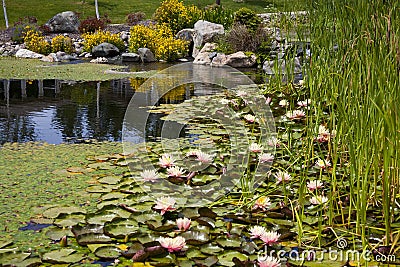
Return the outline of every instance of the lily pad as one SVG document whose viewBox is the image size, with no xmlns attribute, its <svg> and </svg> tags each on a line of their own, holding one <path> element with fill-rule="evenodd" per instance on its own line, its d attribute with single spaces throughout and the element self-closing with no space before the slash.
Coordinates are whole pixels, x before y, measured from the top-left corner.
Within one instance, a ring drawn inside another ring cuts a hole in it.
<svg viewBox="0 0 400 267">
<path fill-rule="evenodd" d="M 122 177 L 118 176 L 104 176 L 106 177 L 99 178 L 98 181 L 103 184 L 108 184 L 113 185 L 117 184 L 121 181 Z"/>
<path fill-rule="evenodd" d="M 211 244 L 206 244 L 202 246 L 201 245 L 200 251 L 205 254 L 212 255 L 217 255 L 221 253 L 224 249 L 214 244 L 210 243 Z"/>
<path fill-rule="evenodd" d="M 234 258 L 238 258 L 239 260 L 243 261 L 248 259 L 248 257 L 241 253 L 236 251 L 228 251 L 218 256 L 219 264 L 223 266 L 235 266 L 235 264 L 233 261 Z"/>
<path fill-rule="evenodd" d="M 118 220 L 111 223 L 106 224 L 104 230 L 107 235 L 118 238 L 123 238 L 127 236 L 132 236 L 130 235 L 136 234 L 139 229 L 139 227 L 136 221 L 131 220 L 127 219 L 121 219 L 123 220 Z"/>
<path fill-rule="evenodd" d="M 199 259 L 196 259 L 194 260 L 195 262 L 198 266 L 209 267 L 214 265 L 220 260 L 215 256 L 210 256 L 203 260 Z"/>
<path fill-rule="evenodd" d="M 206 243 L 210 241 L 209 235 L 207 233 L 198 231 L 188 231 L 183 233 L 180 235 L 186 239 L 186 243 L 193 245 L 201 245 Z"/>
<path fill-rule="evenodd" d="M 56 207 L 50 208 L 44 211 L 43 214 L 44 217 L 53 219 L 57 218 L 62 214 L 73 214 L 77 213 L 86 214 L 86 211 L 83 209 L 79 207 L 75 207 L 71 206 L 69 207 L 65 207 L 59 206 L 61 207 Z"/>
<path fill-rule="evenodd" d="M 103 246 L 99 248 L 93 253 L 98 257 L 104 259 L 115 259 L 117 258 L 121 255 L 121 251 L 117 248 L 114 246 Z"/>
<path fill-rule="evenodd" d="M 216 240 L 217 244 L 225 248 L 237 248 L 241 247 L 241 241 L 239 238 L 229 237 L 218 237 Z"/>
<path fill-rule="evenodd" d="M 43 257 L 43 261 L 58 264 L 63 264 L 63 263 L 67 264 L 80 262 L 85 257 L 83 253 L 78 253 L 73 249 L 66 248 L 66 249 L 55 250 L 44 254 Z"/>
</svg>

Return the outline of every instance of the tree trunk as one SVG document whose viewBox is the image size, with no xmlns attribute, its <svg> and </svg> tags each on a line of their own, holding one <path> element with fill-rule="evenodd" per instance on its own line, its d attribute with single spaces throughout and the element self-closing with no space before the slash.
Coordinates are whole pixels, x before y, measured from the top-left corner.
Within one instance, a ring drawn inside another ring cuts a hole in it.
<svg viewBox="0 0 400 267">
<path fill-rule="evenodd" d="M 216 5 L 220 5 L 221 4 L 221 0 L 216 0 Z"/>
<path fill-rule="evenodd" d="M 4 17 L 5 19 L 6 28 L 9 28 L 9 24 L 7 15 L 6 6 L 5 0 L 2 0 L 3 6 Z"/>
<path fill-rule="evenodd" d="M 100 17 L 98 7 L 98 0 L 95 0 L 95 4 L 96 14 L 96 18 L 99 19 L 100 19 Z"/>
</svg>

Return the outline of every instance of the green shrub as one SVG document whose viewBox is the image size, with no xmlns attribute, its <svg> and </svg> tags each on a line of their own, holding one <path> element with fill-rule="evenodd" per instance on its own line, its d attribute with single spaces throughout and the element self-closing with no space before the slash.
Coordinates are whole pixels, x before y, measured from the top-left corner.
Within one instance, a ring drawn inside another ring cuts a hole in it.
<svg viewBox="0 0 400 267">
<path fill-rule="evenodd" d="M 92 48 L 102 43 L 106 42 L 115 45 L 120 51 L 124 51 L 125 49 L 125 45 L 123 41 L 119 36 L 118 34 L 112 34 L 109 32 L 100 30 L 94 33 L 86 33 L 81 36 L 84 38 L 84 46 L 83 51 L 87 52 L 91 52 Z"/>
<path fill-rule="evenodd" d="M 202 19 L 211 22 L 221 24 L 224 26 L 225 30 L 230 29 L 233 24 L 234 18 L 234 14 L 235 14 L 232 10 L 228 9 L 226 9 L 218 5 L 212 5 L 207 7 L 206 7 L 202 15 Z"/>
<path fill-rule="evenodd" d="M 240 8 L 235 14 L 234 19 L 234 23 L 245 25 L 249 30 L 254 32 L 258 29 L 262 22 L 262 20 L 253 10 L 246 8 Z"/>
<path fill-rule="evenodd" d="M 32 29 L 28 26 L 25 28 L 26 32 L 24 39 L 24 41 L 26 48 L 34 52 L 42 54 L 47 55 L 51 52 L 51 46 L 49 42 L 41 35 L 41 33 L 34 29 Z"/>
<path fill-rule="evenodd" d="M 29 29 L 32 29 L 36 31 L 40 31 L 37 25 L 37 21 L 36 17 L 30 16 L 26 16 L 28 17 L 21 18 L 16 22 L 14 24 L 14 28 L 13 26 L 11 37 L 12 41 L 19 43 L 23 43 L 26 32 L 26 28 L 29 27 Z"/>
</svg>

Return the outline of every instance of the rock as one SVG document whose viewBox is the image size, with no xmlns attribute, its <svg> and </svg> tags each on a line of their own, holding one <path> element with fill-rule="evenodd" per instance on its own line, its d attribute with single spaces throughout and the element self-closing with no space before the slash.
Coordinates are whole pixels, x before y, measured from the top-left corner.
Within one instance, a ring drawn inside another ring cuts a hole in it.
<svg viewBox="0 0 400 267">
<path fill-rule="evenodd" d="M 193 42 L 193 37 L 195 33 L 195 30 L 193 29 L 182 29 L 177 33 L 175 37 L 178 39 L 184 40 L 186 41 Z"/>
<path fill-rule="evenodd" d="M 275 73 L 275 64 L 278 64 L 277 69 L 278 67 L 279 74 L 284 75 L 289 74 L 287 73 L 297 74 L 302 73 L 302 69 L 299 57 L 295 57 L 293 61 L 293 66 L 286 66 L 286 60 L 284 59 L 280 59 L 272 61 L 265 61 L 263 65 L 263 69 L 267 75 L 274 75 Z M 289 71 L 288 68 L 292 68 Z"/>
<path fill-rule="evenodd" d="M 60 61 L 55 53 L 50 53 L 49 55 L 45 56 L 43 56 L 40 60 L 44 62 L 56 62 Z"/>
<path fill-rule="evenodd" d="M 127 62 L 138 62 L 142 59 L 141 58 L 138 54 L 134 53 L 124 53 L 120 56 L 122 57 L 122 61 Z"/>
<path fill-rule="evenodd" d="M 196 57 L 200 51 L 199 50 L 206 42 L 210 42 L 215 36 L 224 34 L 224 29 L 223 25 L 209 22 L 204 20 L 200 20 L 195 23 L 194 28 L 195 33 L 194 34 L 193 38 L 194 44 L 192 56 Z"/>
<path fill-rule="evenodd" d="M 194 60 L 193 63 L 194 64 L 206 65 L 211 64 L 212 59 L 213 58 L 209 56 L 213 53 L 216 53 L 213 51 L 217 48 L 217 44 L 213 43 L 206 43 L 204 46 L 197 55 Z"/>
<path fill-rule="evenodd" d="M 43 57 L 44 57 L 44 55 L 31 51 L 27 49 L 20 49 L 16 52 L 15 56 L 19 58 L 35 58 L 39 59 Z"/>
<path fill-rule="evenodd" d="M 108 63 L 108 59 L 104 57 L 99 57 L 95 59 L 93 59 L 89 62 L 91 63 L 104 64 Z"/>
<path fill-rule="evenodd" d="M 78 16 L 73 12 L 71 11 L 67 11 L 65 12 L 59 13 L 52 18 L 46 23 L 43 25 L 48 28 L 50 32 L 78 32 L 78 28 L 80 24 Z"/>
<path fill-rule="evenodd" d="M 211 66 L 230 66 L 236 68 L 247 68 L 252 67 L 257 63 L 256 56 L 253 54 L 249 56 L 247 56 L 244 52 L 240 51 L 235 53 L 227 55 L 220 53 L 216 54 L 218 55 L 212 59 Z"/>
<path fill-rule="evenodd" d="M 139 48 L 138 51 L 138 53 L 140 57 L 142 62 L 153 62 L 157 61 L 154 55 L 151 51 L 150 49 L 146 48 Z"/>
<path fill-rule="evenodd" d="M 111 57 L 119 55 L 120 51 L 119 50 L 115 45 L 108 43 L 104 42 L 106 43 L 102 43 L 92 48 L 92 55 L 95 57 Z"/>
<path fill-rule="evenodd" d="M 124 31 L 120 33 L 120 37 L 124 42 L 128 42 L 130 37 L 130 36 L 129 32 L 126 32 Z"/>
</svg>

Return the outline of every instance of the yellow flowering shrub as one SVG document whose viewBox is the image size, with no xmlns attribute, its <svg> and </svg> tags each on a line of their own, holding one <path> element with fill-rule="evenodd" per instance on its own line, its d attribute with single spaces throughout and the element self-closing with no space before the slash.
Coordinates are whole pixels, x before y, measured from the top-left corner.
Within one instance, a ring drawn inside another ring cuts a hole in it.
<svg viewBox="0 0 400 267">
<path fill-rule="evenodd" d="M 121 51 L 125 50 L 125 45 L 123 41 L 119 36 L 118 34 L 113 34 L 108 31 L 104 31 L 100 30 L 94 33 L 86 33 L 81 36 L 84 38 L 84 46 L 83 51 L 87 52 L 91 52 L 92 48 L 102 43 L 106 42 L 114 45 Z"/>
<path fill-rule="evenodd" d="M 59 51 L 63 51 L 69 54 L 70 54 L 74 51 L 73 47 L 73 43 L 71 38 L 67 36 L 59 35 L 53 38 L 51 42 L 51 48 L 53 53 L 55 53 Z"/>
<path fill-rule="evenodd" d="M 40 33 L 34 30 L 27 28 L 26 34 L 25 34 L 24 38 L 24 42 L 27 49 L 40 54 L 48 55 L 51 51 L 51 47 L 50 42 L 46 41 L 44 37 L 40 35 Z"/>
<path fill-rule="evenodd" d="M 201 10 L 195 6 L 185 6 L 181 1 L 177 0 L 164 0 L 161 4 L 157 9 L 153 15 L 154 19 L 160 24 L 167 23 L 175 35 L 179 30 L 186 28 L 192 28 L 195 22 L 201 18 L 202 14 Z"/>
<path fill-rule="evenodd" d="M 144 47 L 149 48 L 154 54 L 156 58 L 168 61 L 173 61 L 186 54 L 188 50 L 189 42 L 182 40 L 174 38 L 172 30 L 168 26 L 167 24 L 162 24 L 155 26 L 151 26 L 137 25 L 132 27 L 130 31 L 130 35 L 129 52 L 137 52 L 138 48 Z"/>
</svg>

